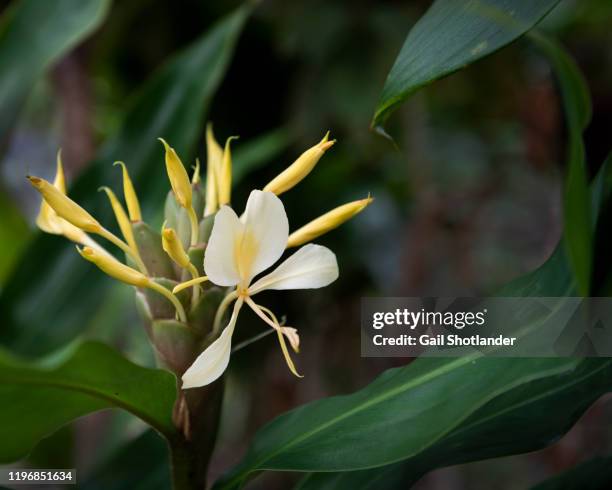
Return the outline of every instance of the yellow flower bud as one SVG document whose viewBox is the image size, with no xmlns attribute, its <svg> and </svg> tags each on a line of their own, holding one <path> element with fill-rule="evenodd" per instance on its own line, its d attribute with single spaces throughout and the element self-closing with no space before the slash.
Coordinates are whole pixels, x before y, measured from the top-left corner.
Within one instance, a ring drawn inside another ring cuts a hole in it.
<svg viewBox="0 0 612 490">
<path fill-rule="evenodd" d="M 316 145 L 307 150 L 292 164 L 266 185 L 263 190 L 279 195 L 287 191 L 296 185 L 310 173 L 323 155 L 335 142 L 335 140 L 328 141 L 329 135 L 328 131 L 323 139 Z"/>
<path fill-rule="evenodd" d="M 291 234 L 288 239 L 287 248 L 294 247 L 307 243 L 339 226 L 359 213 L 374 200 L 368 196 L 367 198 L 351 202 L 338 207 L 326 213 L 307 224 Z"/>
<path fill-rule="evenodd" d="M 27 176 L 30 183 L 40 192 L 44 199 L 60 218 L 64 219 L 75 226 L 85 231 L 92 232 L 99 232 L 102 228 L 98 221 L 94 219 L 91 215 L 80 206 L 69 198 L 49 182 L 42 178 L 31 176 Z"/>
<path fill-rule="evenodd" d="M 93 263 L 104 272 L 108 275 L 118 280 L 131 285 L 139 287 L 150 287 L 151 280 L 138 271 L 120 262 L 111 256 L 103 254 L 90 247 L 87 246 L 82 249 L 77 248 L 80 255 L 87 260 Z"/>
<path fill-rule="evenodd" d="M 181 241 L 178 238 L 174 229 L 170 228 L 165 228 L 162 232 L 162 246 L 164 250 L 176 264 L 183 268 L 187 268 L 190 264 L 190 260 L 182 245 Z"/>
<path fill-rule="evenodd" d="M 201 167 L 199 158 L 196 158 L 196 163 L 194 167 L 192 167 L 194 171 L 191 182 L 193 183 L 191 184 L 199 184 L 201 179 L 200 176 L 200 167 Z"/>
<path fill-rule="evenodd" d="M 37 226 L 44 232 L 52 234 L 63 234 L 63 225 L 62 220 L 65 224 L 65 221 L 58 217 L 54 210 L 50 207 L 48 203 L 43 199 L 41 204 L 39 213 L 36 219 Z M 65 180 L 60 150 L 57 155 L 57 165 L 56 174 L 53 185 L 63 194 L 66 194 Z"/>
<path fill-rule="evenodd" d="M 186 209 L 190 209 L 192 205 L 192 189 L 190 180 L 186 170 L 180 159 L 174 149 L 170 147 L 164 139 L 160 138 L 159 139 L 165 147 L 165 158 L 166 168 L 172 189 L 179 205 Z"/>
<path fill-rule="evenodd" d="M 142 221 L 141 211 L 138 199 L 126 166 L 123 162 L 118 161 L 112 165 L 120 165 L 122 168 L 124 197 L 127 205 L 129 216 L 131 221 Z"/>
<path fill-rule="evenodd" d="M 103 190 L 106 194 L 110 202 L 118 224 L 123 235 L 128 245 L 133 251 L 135 254 L 139 254 L 138 248 L 135 240 L 131 223 L 123 207 L 112 190 L 107 187 L 101 187 L 100 190 Z"/>
<path fill-rule="evenodd" d="M 206 131 L 207 161 L 206 190 L 206 199 L 204 215 L 208 216 L 214 213 L 218 208 L 218 180 L 220 175 L 223 158 L 223 150 L 216 140 L 213 133 L 212 124 L 208 123 Z"/>
<path fill-rule="evenodd" d="M 223 158 L 217 179 L 218 184 L 217 195 L 219 202 L 219 206 L 223 206 L 225 204 L 229 204 L 232 196 L 232 152 L 230 149 L 230 144 L 233 140 L 238 139 L 238 136 L 230 136 L 225 142 L 225 147 L 223 151 Z"/>
</svg>

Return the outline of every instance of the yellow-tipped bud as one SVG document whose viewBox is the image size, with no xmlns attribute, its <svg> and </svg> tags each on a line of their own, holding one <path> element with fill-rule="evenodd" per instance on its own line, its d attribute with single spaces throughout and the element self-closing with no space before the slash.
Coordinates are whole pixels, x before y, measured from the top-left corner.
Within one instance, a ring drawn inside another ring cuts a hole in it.
<svg viewBox="0 0 612 490">
<path fill-rule="evenodd" d="M 87 260 L 93 263 L 104 272 L 108 275 L 118 280 L 131 285 L 139 287 L 150 287 L 151 280 L 138 271 L 120 262 L 111 256 L 103 254 L 90 247 L 87 246 L 82 249 L 77 248 L 80 255 Z"/>
<path fill-rule="evenodd" d="M 297 160 L 266 185 L 263 190 L 279 195 L 294 187 L 310 173 L 323 155 L 335 142 L 334 140 L 329 141 L 329 130 L 322 140 L 314 146 L 310 148 L 300 155 Z"/>
<path fill-rule="evenodd" d="M 131 250 L 133 250 L 135 254 L 139 254 L 138 248 L 135 240 L 131 223 L 123 207 L 112 190 L 107 187 L 101 187 L 100 190 L 103 190 L 106 194 L 110 202 L 118 224 L 123 236 Z"/>
<path fill-rule="evenodd" d="M 374 199 L 368 196 L 367 198 L 351 202 L 338 207 L 326 213 L 307 224 L 291 234 L 288 239 L 287 248 L 294 247 L 307 243 L 339 226 L 366 208 Z"/>
<path fill-rule="evenodd" d="M 37 226 L 44 232 L 52 234 L 63 234 L 63 225 L 65 221 L 58 217 L 54 210 L 50 207 L 48 203 L 43 199 L 41 204 L 39 213 L 36 219 Z M 56 174 L 53 185 L 63 194 L 66 194 L 66 189 L 65 180 L 60 150 L 57 155 L 57 165 Z"/>
<path fill-rule="evenodd" d="M 164 250 L 170 257 L 173 261 L 183 268 L 187 268 L 190 264 L 190 260 L 173 228 L 164 228 L 162 231 L 162 246 Z"/>
<path fill-rule="evenodd" d="M 208 216 L 214 213 L 218 208 L 218 181 L 223 159 L 223 150 L 215 139 L 211 123 L 208 123 L 206 131 L 207 163 L 206 188 L 206 199 L 204 215 Z"/>
<path fill-rule="evenodd" d="M 231 197 L 232 173 L 232 161 L 230 144 L 233 139 L 238 139 L 234 136 L 227 139 L 223 153 L 222 163 L 217 177 L 218 187 L 218 202 L 219 206 L 225 205 L 230 203 Z"/>
<path fill-rule="evenodd" d="M 42 178 L 31 176 L 27 176 L 30 183 L 40 192 L 44 199 L 60 218 L 64 219 L 75 226 L 85 231 L 92 232 L 99 232 L 102 228 L 98 221 L 80 206 L 69 198 L 49 182 Z"/>
<path fill-rule="evenodd" d="M 126 166 L 123 162 L 118 161 L 112 165 L 119 165 L 122 167 L 123 187 L 124 197 L 127 205 L 130 221 L 142 221 L 141 211 L 138 199 Z"/>
<path fill-rule="evenodd" d="M 180 159 L 174 149 L 170 147 L 164 139 L 160 138 L 159 139 L 165 147 L 165 158 L 166 168 L 172 189 L 179 205 L 186 209 L 190 209 L 192 205 L 192 189 L 190 180 L 186 170 Z"/>
</svg>

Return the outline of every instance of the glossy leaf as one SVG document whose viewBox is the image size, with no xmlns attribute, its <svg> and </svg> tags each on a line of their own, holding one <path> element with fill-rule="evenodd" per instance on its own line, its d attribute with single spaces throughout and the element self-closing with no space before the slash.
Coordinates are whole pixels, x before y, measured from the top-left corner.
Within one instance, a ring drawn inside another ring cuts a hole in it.
<svg viewBox="0 0 612 490">
<path fill-rule="evenodd" d="M 0 30 L 0 94 L 0 142 L 6 137 L 36 80 L 56 61 L 95 30 L 105 18 L 111 0 L 22 0 L 13 4 L 5 13 L 1 21 Z"/>
<path fill-rule="evenodd" d="M 420 88 L 498 50 L 516 39 L 534 26 L 557 4 L 559 0 L 543 0 L 535 2 L 528 0 L 482 0 L 470 1 L 436 0 L 424 15 L 411 30 L 387 78 L 372 121 L 372 127 L 380 126 L 400 103 Z"/>
<path fill-rule="evenodd" d="M 240 8 L 217 24 L 193 44 L 162 67 L 129 106 L 125 119 L 117 134 L 103 147 L 97 159 L 69 190 L 70 195 L 104 223 L 114 223 L 108 204 L 96 190 L 102 185 L 110 185 L 116 189 L 121 189 L 121 172 L 111 164 L 120 159 L 128 165 L 146 217 L 161 207 L 168 188 L 161 146 L 156 137 L 162 136 L 168 139 L 181 155 L 188 155 L 201 137 L 202 120 L 212 96 L 218 86 L 232 55 L 234 45 L 249 12 L 249 8 Z M 0 297 L 0 309 L 3 313 L 3 327 L 0 331 L 0 342 L 15 351 L 31 354 L 40 354 L 56 348 L 75 337 L 95 312 L 112 281 L 80 258 L 71 244 L 61 237 L 39 234 L 23 254 Z"/>
<path fill-rule="evenodd" d="M 175 431 L 171 417 L 172 409 L 176 396 L 176 381 L 173 375 L 163 370 L 144 368 L 130 362 L 110 347 L 100 343 L 89 342 L 70 347 L 37 362 L 17 358 L 6 352 L 0 352 L 0 438 L 0 462 L 15 461 L 28 453 L 37 441 L 78 417 L 106 408 L 122 408 L 139 417 L 162 433 L 172 435 Z"/>
<path fill-rule="evenodd" d="M 580 294 L 585 296 L 589 294 L 591 276 L 593 245 L 593 222 L 591 216 L 591 203 L 585 154 L 582 134 L 591 118 L 591 106 L 589 93 L 585 80 L 575 63 L 560 45 L 540 33 L 532 32 L 530 37 L 551 62 L 560 87 L 567 124 L 569 141 L 567 152 L 567 167 L 563 194 L 564 214 L 564 233 L 570 265 L 575 276 Z"/>
<path fill-rule="evenodd" d="M 455 429 L 415 456 L 399 463 L 363 471 L 310 474 L 299 485 L 300 490 L 328 489 L 373 490 L 379 488 L 407 488 L 429 471 L 440 467 L 537 450 L 548 445 L 571 427 L 590 405 L 604 393 L 612 389 L 612 361 L 608 359 L 585 359 L 579 363 L 573 371 L 547 377 L 530 384 L 526 384 L 502 394 L 475 412 Z M 526 360 L 515 360 L 517 364 Z"/>
</svg>

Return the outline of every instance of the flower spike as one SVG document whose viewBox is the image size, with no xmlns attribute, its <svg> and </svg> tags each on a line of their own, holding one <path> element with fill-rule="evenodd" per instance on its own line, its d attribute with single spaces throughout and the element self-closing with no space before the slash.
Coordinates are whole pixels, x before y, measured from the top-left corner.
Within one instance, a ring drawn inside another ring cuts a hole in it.
<svg viewBox="0 0 612 490">
<path fill-rule="evenodd" d="M 118 161 L 113 164 L 114 166 L 119 165 L 122 167 L 123 183 L 124 198 L 127 205 L 129 216 L 131 221 L 142 221 L 142 217 L 138 198 L 134 188 L 126 166 L 122 161 Z"/>
<path fill-rule="evenodd" d="M 295 247 L 311 241 L 316 238 L 334 229 L 350 219 L 362 211 L 374 200 L 369 195 L 367 198 L 351 202 L 338 207 L 322 215 L 289 235 L 287 248 Z"/>
<path fill-rule="evenodd" d="M 279 195 L 294 187 L 310 173 L 323 155 L 335 142 L 334 140 L 329 141 L 329 130 L 320 142 L 306 151 L 292 164 L 266 185 L 263 190 Z"/>
</svg>

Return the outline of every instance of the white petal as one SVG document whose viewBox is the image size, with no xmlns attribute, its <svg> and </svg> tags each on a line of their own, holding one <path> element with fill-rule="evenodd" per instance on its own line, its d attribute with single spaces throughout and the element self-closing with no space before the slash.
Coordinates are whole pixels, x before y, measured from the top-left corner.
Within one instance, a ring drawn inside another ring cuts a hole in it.
<svg viewBox="0 0 612 490">
<path fill-rule="evenodd" d="M 204 261 L 204 266 L 205 272 L 211 282 L 220 286 L 232 286 L 237 285 L 240 281 L 240 276 L 235 251 L 242 239 L 243 231 L 244 227 L 235 213 L 229 206 L 222 206 L 215 216 L 213 227 L 205 252 Z"/>
<path fill-rule="evenodd" d="M 327 248 L 319 245 L 309 244 L 301 248 L 278 266 L 274 271 L 255 282 L 249 289 L 249 294 L 255 294 L 266 289 L 282 290 L 287 289 L 304 289 L 319 288 L 327 285 L 334 281 L 339 275 L 337 262 L 335 254 Z"/>
<path fill-rule="evenodd" d="M 288 219 L 281 200 L 274 193 L 255 190 L 249 195 L 244 215 L 240 218 L 244 225 L 244 235 L 239 255 L 243 261 L 239 270 L 246 286 L 252 278 L 275 263 L 281 256 L 286 247 L 289 230 Z"/>
<path fill-rule="evenodd" d="M 244 301 L 240 297 L 235 304 L 230 321 L 217 340 L 216 340 L 203 352 L 198 357 L 182 376 L 183 383 L 182 388 L 185 389 L 199 387 L 207 385 L 219 378 L 227 368 L 229 362 L 231 349 L 231 341 L 239 311 Z"/>
</svg>

